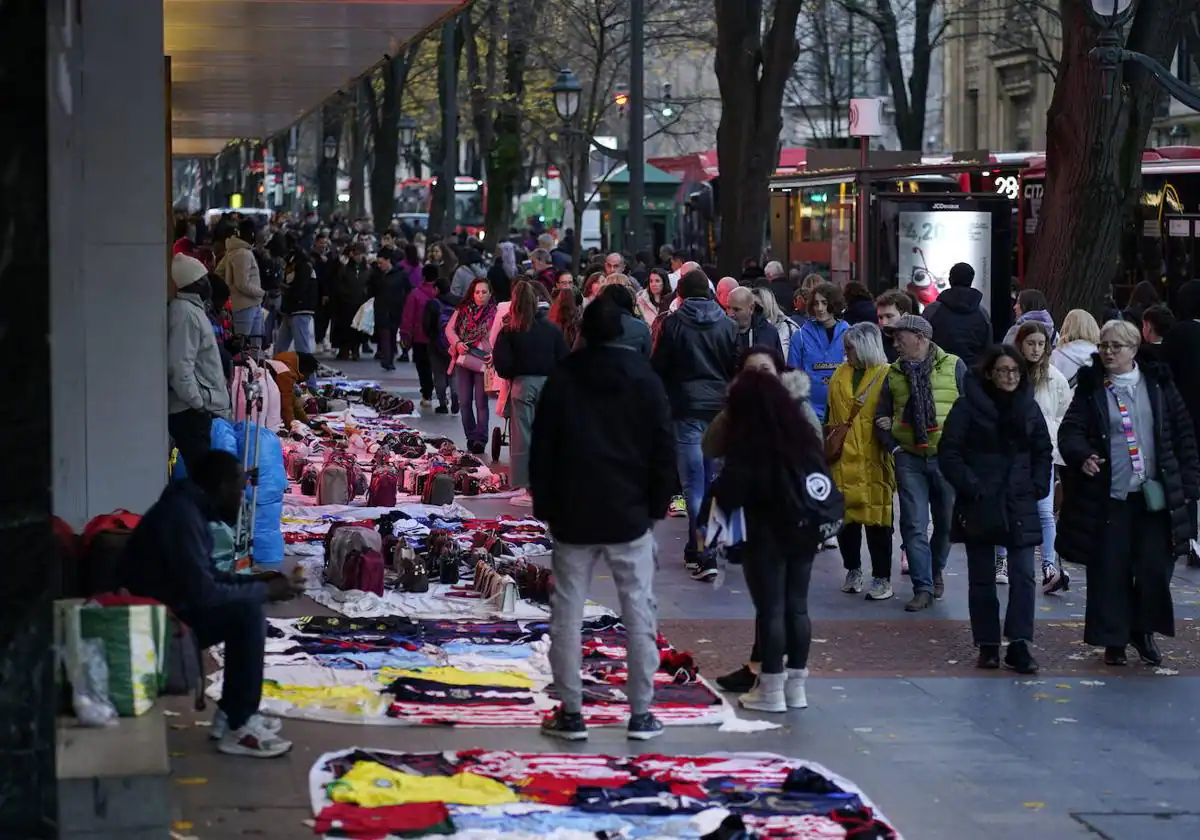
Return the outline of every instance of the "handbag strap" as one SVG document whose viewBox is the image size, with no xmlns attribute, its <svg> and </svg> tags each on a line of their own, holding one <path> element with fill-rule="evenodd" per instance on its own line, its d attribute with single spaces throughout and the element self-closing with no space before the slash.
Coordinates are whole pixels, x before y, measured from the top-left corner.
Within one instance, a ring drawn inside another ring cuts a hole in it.
<svg viewBox="0 0 1200 840">
<path fill-rule="evenodd" d="M 872 387 L 876 384 L 886 371 L 886 370 L 878 372 L 862 391 L 862 393 L 854 398 L 854 403 L 848 416 L 847 424 L 853 423 L 857 416 L 864 407 L 869 393 Z"/>
</svg>

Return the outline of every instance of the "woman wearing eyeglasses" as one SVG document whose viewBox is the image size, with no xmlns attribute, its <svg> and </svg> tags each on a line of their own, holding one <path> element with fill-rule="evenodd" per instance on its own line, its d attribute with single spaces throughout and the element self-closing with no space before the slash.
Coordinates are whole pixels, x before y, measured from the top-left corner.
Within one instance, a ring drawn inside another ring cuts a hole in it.
<svg viewBox="0 0 1200 840">
<path fill-rule="evenodd" d="M 963 396 L 954 404 L 945 422 L 937 456 L 942 473 L 955 492 L 954 518 L 951 529 L 951 541 L 965 543 L 968 567 L 968 607 L 974 640 L 979 649 L 977 668 L 999 669 L 1002 635 L 1009 643 L 1002 664 L 1021 674 L 1037 673 L 1038 665 L 1031 652 L 1036 594 L 1034 550 L 1043 540 L 1037 504 L 1050 493 L 1053 451 L 1045 419 L 1035 400 L 1024 357 L 1013 346 L 1003 345 L 986 350 L 974 374 L 964 380 Z M 996 545 L 1008 549 L 1010 587 L 1006 615 L 1001 626 L 994 553 Z"/>
<path fill-rule="evenodd" d="M 1175 560 L 1187 554 L 1191 532 L 1187 508 L 1200 496 L 1200 465 L 1191 418 L 1165 366 L 1135 363 L 1140 337 L 1137 327 L 1129 322 L 1109 321 L 1100 330 L 1099 352 L 1091 367 L 1080 367 L 1075 395 L 1058 432 L 1059 452 L 1066 466 L 1063 475 L 1064 494 L 1056 546 L 1063 559 L 1088 565 L 1084 642 L 1105 648 L 1104 662 L 1112 667 L 1126 665 L 1126 647 L 1131 643 L 1144 663 L 1155 666 L 1163 662 L 1154 634 L 1174 636 L 1173 604 L 1169 586 Z"/>
</svg>

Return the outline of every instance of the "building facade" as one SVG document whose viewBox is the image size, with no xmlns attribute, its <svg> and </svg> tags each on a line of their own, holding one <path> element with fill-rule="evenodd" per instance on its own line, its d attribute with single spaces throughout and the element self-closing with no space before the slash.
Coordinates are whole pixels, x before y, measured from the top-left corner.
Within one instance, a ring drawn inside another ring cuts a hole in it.
<svg viewBox="0 0 1200 840">
<path fill-rule="evenodd" d="M 954 0 L 943 52 L 945 139 L 947 151 L 986 149 L 994 151 L 1021 152 L 1045 149 L 1047 113 L 1053 92 L 1054 71 L 1061 48 L 1061 29 L 1058 17 L 1028 0 Z"/>
</svg>

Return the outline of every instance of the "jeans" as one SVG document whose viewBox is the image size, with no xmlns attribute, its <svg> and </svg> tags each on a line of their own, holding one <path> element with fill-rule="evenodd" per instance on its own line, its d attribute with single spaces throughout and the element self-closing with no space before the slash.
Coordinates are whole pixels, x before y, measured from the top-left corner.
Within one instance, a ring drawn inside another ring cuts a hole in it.
<svg viewBox="0 0 1200 840">
<path fill-rule="evenodd" d="M 249 598 L 235 598 L 199 611 L 183 613 L 180 617 L 196 634 L 202 648 L 207 648 L 224 643 L 224 666 L 222 696 L 218 704 L 220 709 L 226 713 L 231 731 L 239 729 L 246 723 L 250 716 L 258 712 L 262 691 L 266 634 L 266 620 L 263 606 L 259 601 Z"/>
<path fill-rule="evenodd" d="M 892 526 L 872 525 L 863 525 L 859 523 L 845 523 L 838 537 L 839 547 L 842 555 L 844 568 L 848 570 L 861 569 L 861 552 L 864 530 L 874 578 L 890 579 L 892 554 L 893 530 Z"/>
<path fill-rule="evenodd" d="M 315 353 L 314 317 L 311 313 L 290 315 L 286 314 L 281 316 L 277 340 L 275 346 L 276 352 L 283 352 L 289 350 L 294 338 L 296 352 L 311 354 Z"/>
<path fill-rule="evenodd" d="M 212 416 L 206 411 L 195 409 L 189 409 L 168 415 L 168 431 L 184 463 L 185 468 L 190 470 L 196 458 L 211 449 L 211 432 Z"/>
<path fill-rule="evenodd" d="M 968 605 L 973 638 L 975 645 L 1001 645 L 1002 635 L 996 580 L 995 547 L 987 544 L 969 543 L 965 545 L 968 568 Z M 1010 548 L 1009 555 L 1009 582 L 1008 602 L 1003 628 L 1003 637 L 1011 641 L 1031 642 L 1033 638 L 1036 584 L 1034 570 L 1034 548 Z"/>
<path fill-rule="evenodd" d="M 488 397 L 484 388 L 484 373 L 469 370 L 461 365 L 456 365 L 454 372 L 454 382 L 460 405 L 462 425 L 467 444 L 485 445 L 488 437 L 489 423 Z"/>
<path fill-rule="evenodd" d="M 281 298 L 281 292 L 265 292 L 262 305 L 265 312 L 263 325 L 264 341 L 264 346 L 272 344 L 275 333 L 279 325 Z"/>
<path fill-rule="evenodd" d="M 627 632 L 627 682 L 631 712 L 636 715 L 648 712 L 654 697 L 654 676 L 661 662 L 657 642 L 656 614 L 657 604 L 653 591 L 656 547 L 653 532 L 649 532 L 629 543 L 605 545 L 570 545 L 556 541 L 551 563 L 555 581 L 551 594 L 551 646 L 549 655 L 555 686 L 566 713 L 579 713 L 582 706 L 582 651 L 581 634 L 584 608 L 596 561 L 603 559 L 610 570 L 618 591 L 622 620 Z"/>
<path fill-rule="evenodd" d="M 414 342 L 412 346 L 412 353 L 413 363 L 417 371 L 421 396 L 423 400 L 431 400 L 433 393 L 433 378 L 430 361 L 429 347 L 427 343 L 420 343 Z"/>
<path fill-rule="evenodd" d="M 376 336 L 378 347 L 377 355 L 385 369 L 393 369 L 396 358 L 396 343 L 397 329 L 390 325 L 377 325 Z"/>
<path fill-rule="evenodd" d="M 785 657 L 789 668 L 798 669 L 807 667 L 813 629 L 806 606 L 814 556 L 812 549 L 800 547 L 808 544 L 797 536 L 779 534 L 765 523 L 760 523 L 757 531 L 751 531 L 744 555 L 743 569 L 748 588 L 756 609 L 756 644 L 751 656 L 752 660 L 761 657 L 761 673 L 774 674 L 783 673 Z"/>
<path fill-rule="evenodd" d="M 521 376 L 513 380 L 510 387 L 507 403 L 510 417 L 509 438 L 512 487 L 525 489 L 529 488 L 529 458 L 533 424 L 538 400 L 547 378 L 543 376 Z"/>
<path fill-rule="evenodd" d="M 678 468 L 679 475 L 687 508 L 689 531 L 686 551 L 690 554 L 698 553 L 699 547 L 697 540 L 697 521 L 703 501 L 715 477 L 717 461 L 703 457 L 701 442 L 709 421 L 694 419 L 681 419 L 675 421 Z"/>
<path fill-rule="evenodd" d="M 258 305 L 234 311 L 232 316 L 234 334 L 241 336 L 264 336 L 262 308 Z"/>
<path fill-rule="evenodd" d="M 436 395 L 438 406 L 442 407 L 446 406 L 449 377 L 448 370 L 450 362 L 449 356 L 442 351 L 440 347 L 430 344 L 428 348 L 428 358 L 432 379 L 432 385 L 431 394 Z M 457 397 L 455 401 L 457 406 Z"/>
<path fill-rule="evenodd" d="M 1037 508 L 1043 534 L 1042 549 L 1042 565 L 1059 566 L 1055 551 L 1055 543 L 1057 531 L 1056 521 L 1054 513 L 1054 494 L 1052 489 L 1047 497 L 1039 501 Z"/>
<path fill-rule="evenodd" d="M 901 533 L 908 560 L 914 593 L 933 592 L 933 579 L 935 574 L 940 574 L 946 565 L 950 547 L 950 531 L 954 502 L 954 491 L 941 474 L 936 457 L 924 458 L 902 450 L 896 453 L 895 462 L 900 508 Z M 931 514 L 933 523 L 932 537 L 927 533 Z"/>
</svg>

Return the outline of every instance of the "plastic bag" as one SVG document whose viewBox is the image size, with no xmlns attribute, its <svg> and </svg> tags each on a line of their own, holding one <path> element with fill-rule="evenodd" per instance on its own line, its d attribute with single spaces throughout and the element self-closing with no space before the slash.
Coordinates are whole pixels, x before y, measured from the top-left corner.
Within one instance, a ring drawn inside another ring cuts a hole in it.
<svg viewBox="0 0 1200 840">
<path fill-rule="evenodd" d="M 74 711 L 80 725 L 87 727 L 110 727 L 118 724 L 118 713 L 109 698 L 108 689 L 109 675 L 103 640 L 91 638 L 82 640 L 79 645 L 79 656 L 74 673 L 70 676 L 73 692 L 72 702 Z"/>
<path fill-rule="evenodd" d="M 277 566 L 283 563 L 285 548 L 281 530 L 281 523 L 283 503 L 282 501 L 270 504 L 259 503 L 255 516 L 254 547 L 254 562 L 256 566 Z"/>
<path fill-rule="evenodd" d="M 369 335 L 373 335 L 375 331 L 375 313 L 374 300 L 373 298 L 366 301 L 358 310 L 352 320 L 351 328 Z"/>
<path fill-rule="evenodd" d="M 282 445 L 277 435 L 268 429 L 251 424 L 250 453 L 246 460 L 252 466 L 255 462 L 255 454 L 254 447 L 258 446 L 257 461 L 259 476 L 257 499 L 258 506 L 282 502 L 284 494 L 288 491 L 288 481 L 284 464 Z M 235 454 L 243 455 L 240 449 L 245 439 L 244 421 L 240 421 L 232 427 L 235 437 Z"/>
</svg>

